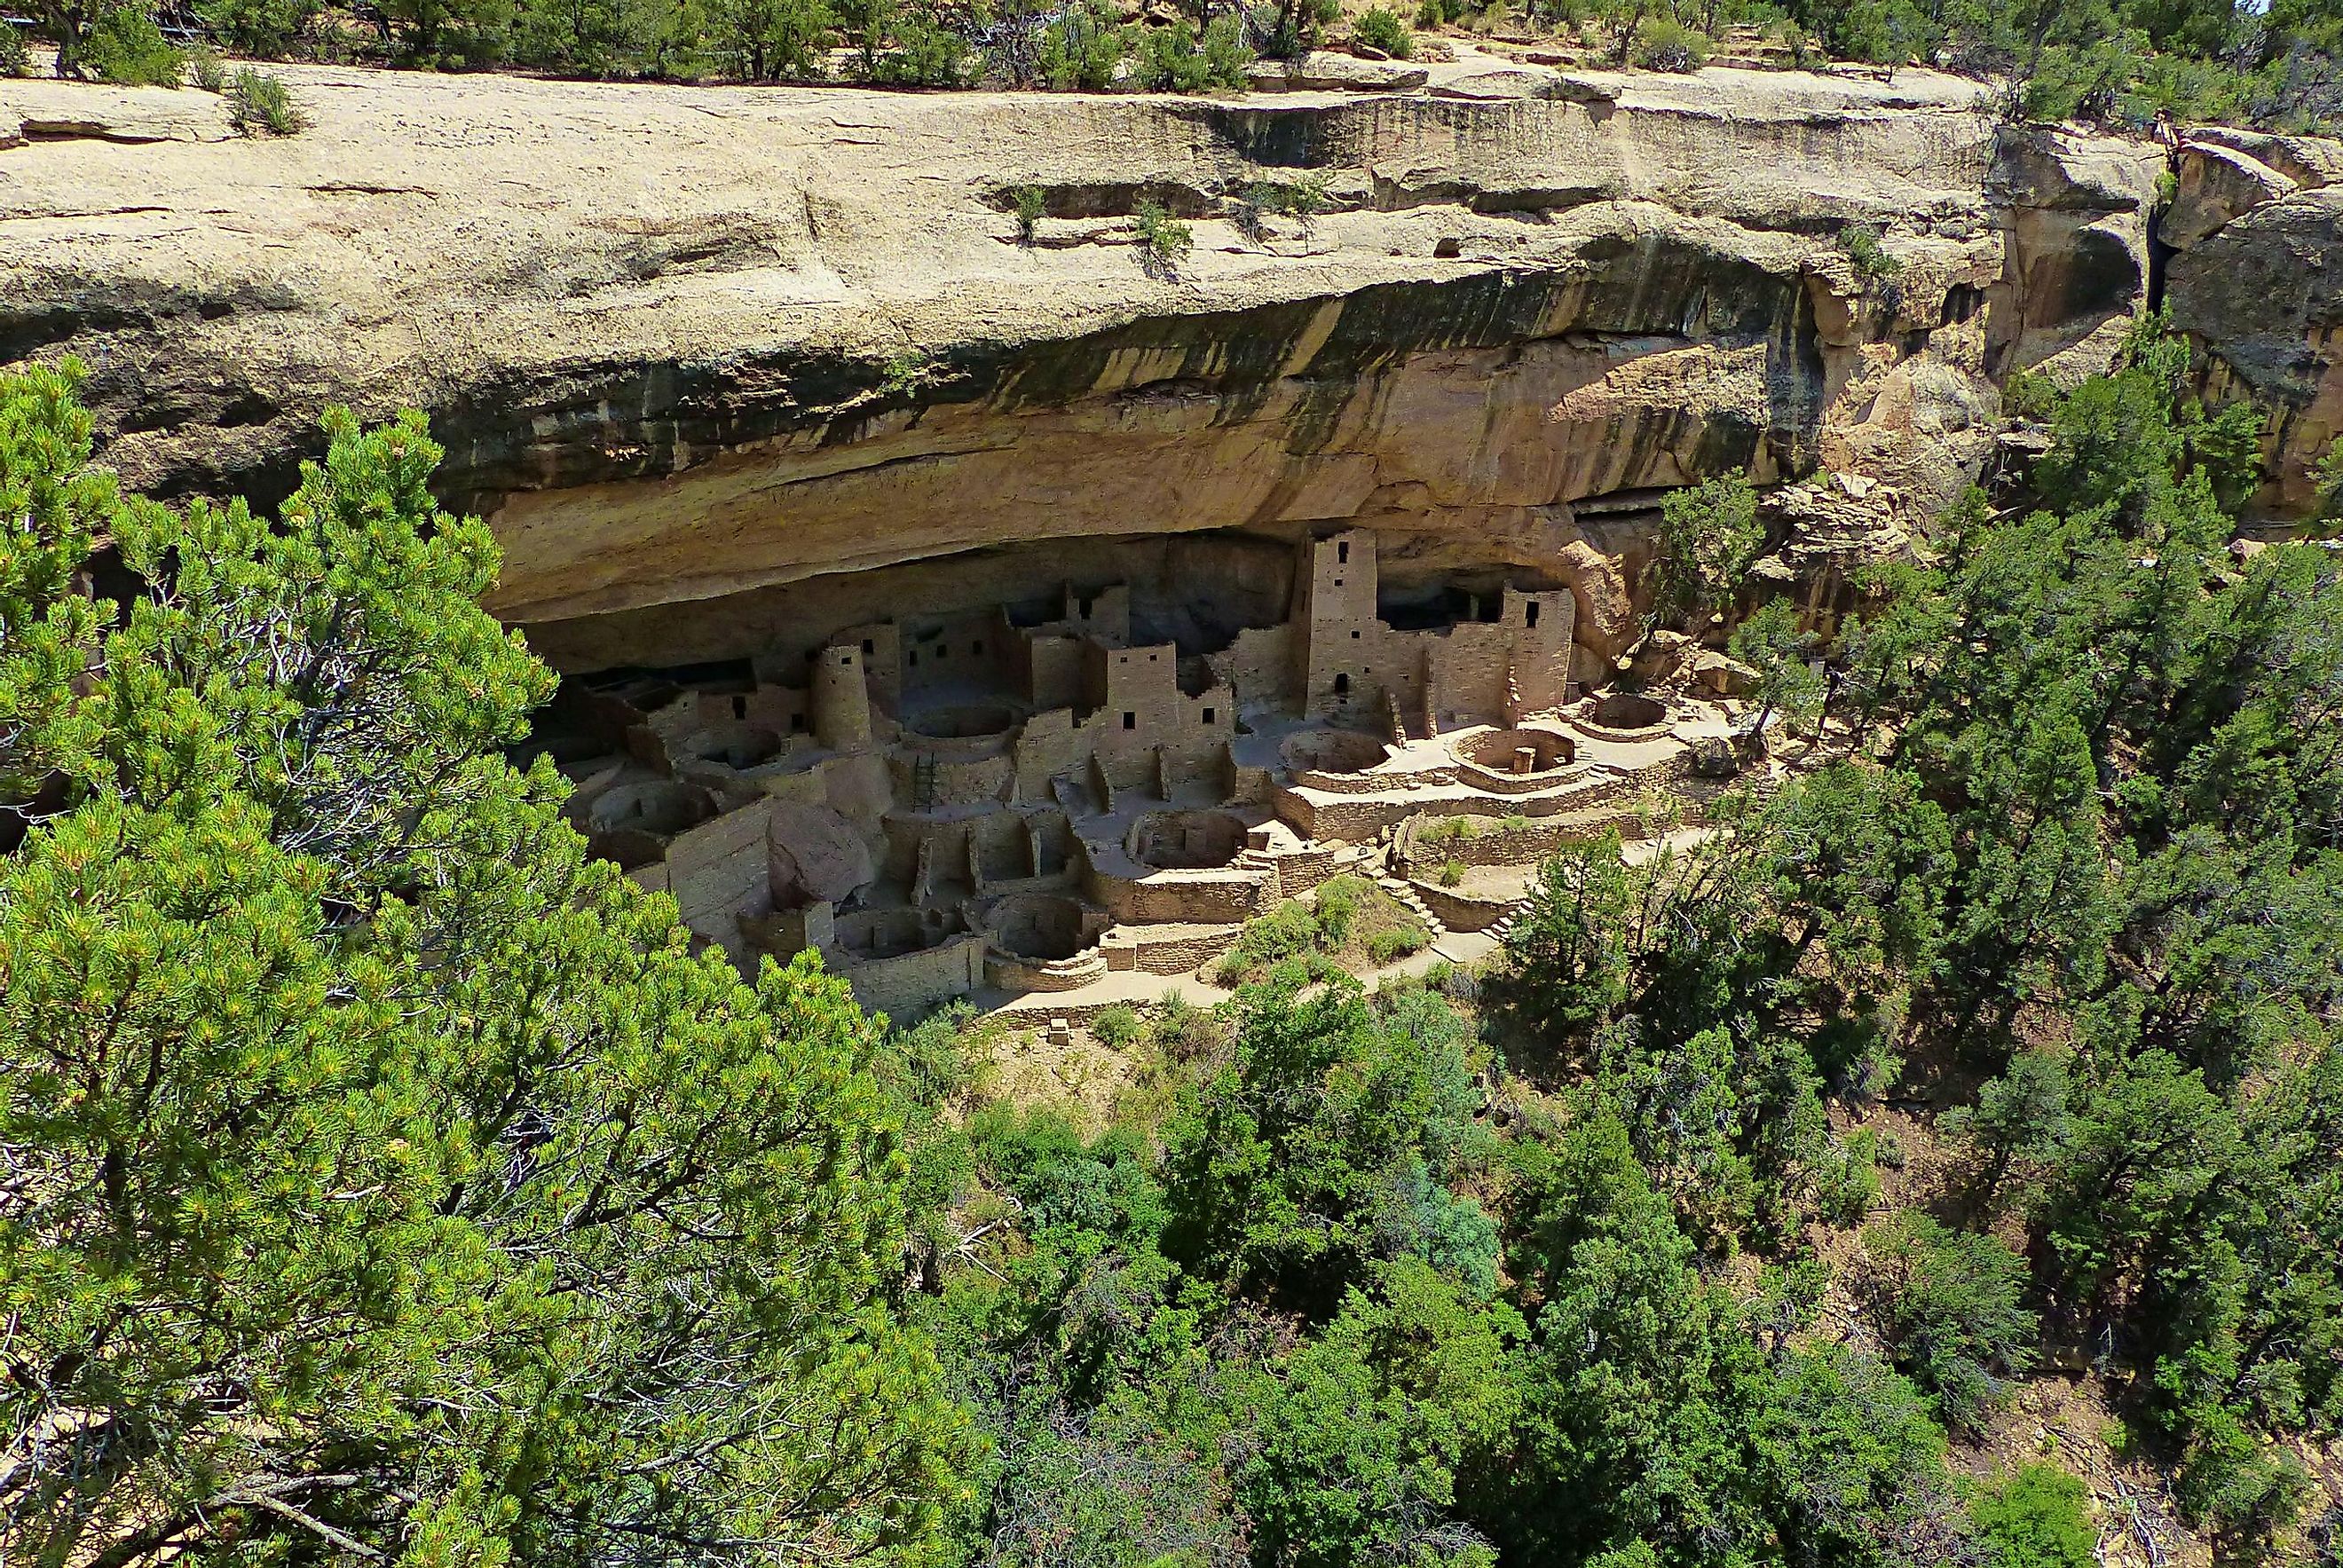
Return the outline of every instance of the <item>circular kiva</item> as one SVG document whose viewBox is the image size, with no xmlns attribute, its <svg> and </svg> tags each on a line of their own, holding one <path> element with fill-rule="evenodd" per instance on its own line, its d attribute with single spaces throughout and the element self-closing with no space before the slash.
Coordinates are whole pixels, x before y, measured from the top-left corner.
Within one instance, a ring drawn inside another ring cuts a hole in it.
<svg viewBox="0 0 2343 1568">
<path fill-rule="evenodd" d="M 1608 729 L 1636 729 L 1660 726 L 1667 720 L 1667 709 L 1657 699 L 1639 693 L 1614 691 L 1604 695 L 1597 699 L 1593 715 L 1595 722 Z"/>
<path fill-rule="evenodd" d="M 713 813 L 713 802 L 706 792 L 690 785 L 669 779 L 652 779 L 617 786 L 595 799 L 588 813 L 588 828 L 594 833 L 628 831 L 669 836 L 692 827 Z"/>
<path fill-rule="evenodd" d="M 914 734 L 932 739 L 973 739 L 1004 733 L 1017 726 L 1016 711 L 1003 704 L 978 703 L 933 709 L 910 715 L 904 722 L 904 728 Z"/>
<path fill-rule="evenodd" d="M 992 942 L 1004 951 L 1031 960 L 1069 960 L 1096 942 L 1096 932 L 1091 929 L 1084 906 L 1075 899 L 1057 894 L 1024 893 L 1005 898 L 994 906 L 988 921 Z"/>
<path fill-rule="evenodd" d="M 1534 774 L 1565 766 L 1574 759 L 1575 746 L 1566 736 L 1543 729 L 1510 729 L 1488 731 L 1461 739 L 1455 745 L 1456 755 L 1494 773 Z"/>
<path fill-rule="evenodd" d="M 772 759 L 783 749 L 783 739 L 773 730 L 741 721 L 716 725 L 692 733 L 682 740 L 679 749 L 689 758 L 719 763 L 738 770 L 749 769 Z"/>
<path fill-rule="evenodd" d="M 1291 770 L 1340 774 L 1362 771 L 1383 762 L 1389 755 L 1389 747 L 1379 738 L 1361 731 L 1330 729 L 1301 731 L 1287 738 L 1280 746 L 1280 757 Z"/>
</svg>

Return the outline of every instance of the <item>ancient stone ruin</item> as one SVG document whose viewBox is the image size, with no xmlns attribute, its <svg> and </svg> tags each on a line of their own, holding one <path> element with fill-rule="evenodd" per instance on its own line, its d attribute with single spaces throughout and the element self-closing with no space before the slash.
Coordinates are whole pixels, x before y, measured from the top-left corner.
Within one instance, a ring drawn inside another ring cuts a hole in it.
<svg viewBox="0 0 2343 1568">
<path fill-rule="evenodd" d="M 1355 528 L 1242 555 L 1284 555 L 1285 615 L 1206 637 L 1211 584 L 1062 582 L 1043 597 L 945 606 L 839 626 L 803 621 L 751 659 L 671 669 L 612 671 L 570 682 L 536 740 L 577 783 L 568 810 L 597 849 L 677 898 L 689 928 L 746 966 L 813 948 L 875 1009 L 912 1015 L 955 998 L 1073 990 L 1119 970 L 1184 973 L 1229 946 L 1242 921 L 1380 853 L 1396 825 L 1425 813 L 1555 820 L 1685 775 L 1691 745 L 1727 728 L 1725 703 L 1635 698 L 1634 734 L 1619 729 L 1618 695 L 1580 696 L 1574 593 L 1523 574 L 1463 588 L 1443 575 L 1393 594 L 1382 582 L 1373 532 Z"/>
</svg>

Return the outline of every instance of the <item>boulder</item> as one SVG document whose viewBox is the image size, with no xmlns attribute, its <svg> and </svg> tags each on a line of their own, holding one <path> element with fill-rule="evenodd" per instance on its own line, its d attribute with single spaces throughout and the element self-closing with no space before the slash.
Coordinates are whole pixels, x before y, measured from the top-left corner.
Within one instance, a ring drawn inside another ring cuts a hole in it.
<svg viewBox="0 0 2343 1568">
<path fill-rule="evenodd" d="M 2187 250 L 2252 209 L 2292 194 L 2298 183 L 2247 154 L 2218 146 L 2185 142 L 2179 149 L 2177 189 L 2172 202 L 2157 220 L 2157 237 L 2177 250 Z"/>
<path fill-rule="evenodd" d="M 1258 61 L 1248 68 L 1248 76 L 1254 88 L 1270 91 L 1340 91 L 1381 92 L 1408 91 L 1424 86 L 1430 76 L 1426 66 L 1386 59 L 1377 60 L 1327 51 L 1314 51 L 1292 62 Z"/>
</svg>

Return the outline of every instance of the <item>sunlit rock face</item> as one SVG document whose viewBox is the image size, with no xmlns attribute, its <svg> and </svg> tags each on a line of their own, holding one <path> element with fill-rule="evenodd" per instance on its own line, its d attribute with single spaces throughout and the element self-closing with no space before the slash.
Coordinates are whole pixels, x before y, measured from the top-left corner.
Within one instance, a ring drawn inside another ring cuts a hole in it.
<svg viewBox="0 0 2343 1568">
<path fill-rule="evenodd" d="M 2156 288 L 2229 378 L 2271 408 L 2272 506 L 2304 502 L 2303 462 L 2334 418 L 2326 355 L 2335 230 L 2319 144 L 2181 155 L 2176 253 L 2151 245 L 2162 146 L 1998 125 L 1976 84 L 1911 71 L 1893 82 L 1718 69 L 1682 77 L 1529 71 L 1534 89 L 1483 94 L 1484 56 L 1408 93 L 1262 93 L 1231 100 L 645 87 L 290 69 L 314 128 L 287 141 L 232 139 L 214 99 L 40 82 L 0 83 L 0 359 L 79 354 L 111 461 L 133 482 L 168 493 L 284 488 L 327 405 L 424 407 L 447 450 L 447 498 L 488 516 L 507 552 L 495 607 L 568 668 L 750 656 L 825 599 L 897 594 L 999 603 L 1137 542 L 1196 537 L 1199 560 L 1358 526 L 1375 531 L 1393 590 L 1524 570 L 1574 588 L 1581 643 L 1607 658 L 1634 625 L 1633 592 L 1659 492 L 1721 469 L 1772 484 L 1827 473 L 1863 484 L 1825 488 L 1831 551 L 1896 545 L 1978 468 L 2011 371 L 2073 379 L 2104 365 Z M 1159 257 L 1137 244 L 1131 216 L 1145 201 L 1186 224 L 1192 248 Z M 1252 198 L 1305 182 L 1319 210 L 1299 216 Z M 1876 230 L 1884 266 L 1859 266 L 1855 226 Z M 1012 191 L 1038 191 L 1044 216 L 1021 228 Z"/>
</svg>

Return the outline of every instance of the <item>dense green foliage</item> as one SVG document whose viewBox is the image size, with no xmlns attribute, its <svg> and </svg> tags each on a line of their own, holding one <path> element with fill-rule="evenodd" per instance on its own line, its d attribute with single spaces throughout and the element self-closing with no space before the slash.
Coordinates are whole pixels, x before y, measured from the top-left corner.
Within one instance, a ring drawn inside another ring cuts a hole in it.
<svg viewBox="0 0 2343 1568">
<path fill-rule="evenodd" d="M 421 1562 L 662 1561 L 710 1538 L 817 1559 L 924 1552 L 960 1438 L 927 1350 L 886 1307 L 899 1271 L 900 1157 L 870 1078 L 871 1030 L 839 984 L 804 962 L 747 985 L 720 958 L 694 955 L 671 906 L 596 860 L 558 814 L 558 777 L 502 760 L 550 678 L 476 605 L 497 564 L 485 528 L 437 512 L 424 486 L 438 456 L 414 418 L 368 435 L 337 417 L 329 451 L 272 524 L 236 507 L 126 505 L 94 470 L 70 374 L 39 369 L 0 382 L 0 798 L 21 840 L 0 864 L 0 1278 L 7 1330 L 0 1378 L 0 1552 L 23 1563 L 157 1562 L 180 1550 L 309 1562 L 324 1547 Z M 75 597 L 70 579 L 104 531 L 147 588 L 121 605 Z"/>
</svg>

